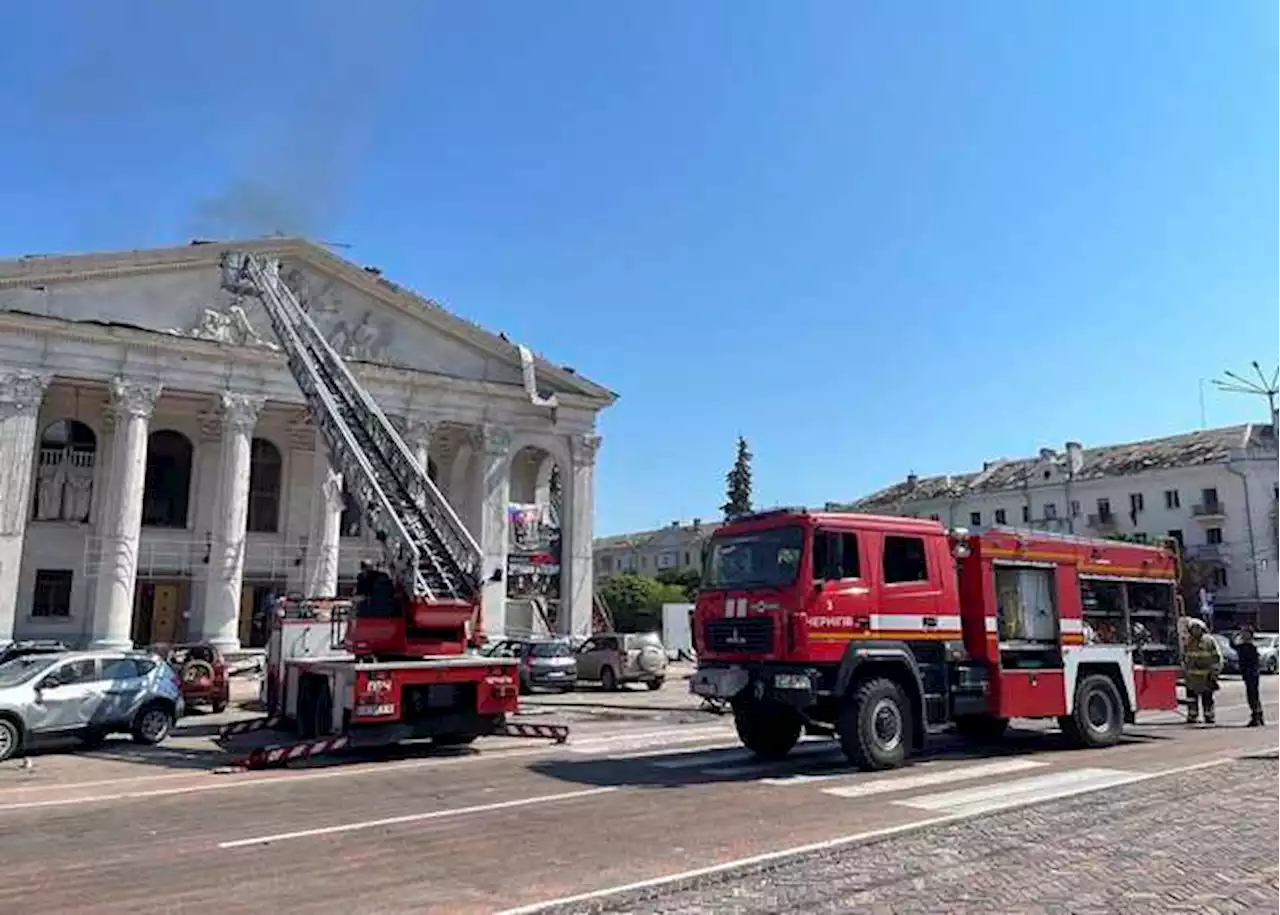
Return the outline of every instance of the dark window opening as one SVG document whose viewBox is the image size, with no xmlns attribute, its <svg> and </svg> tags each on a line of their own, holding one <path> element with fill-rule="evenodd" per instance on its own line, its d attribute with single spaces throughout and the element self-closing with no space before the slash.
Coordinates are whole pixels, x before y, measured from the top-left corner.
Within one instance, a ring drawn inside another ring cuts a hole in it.
<svg viewBox="0 0 1280 915">
<path fill-rule="evenodd" d="M 142 525 L 171 528 L 183 528 L 187 527 L 192 469 L 193 447 L 187 437 L 173 430 L 162 430 L 152 434 L 148 441 L 143 502 Z"/>
<path fill-rule="evenodd" d="M 815 580 L 831 580 L 854 579 L 861 577 L 860 557 L 856 532 L 815 531 L 813 543 L 813 571 Z"/>
<path fill-rule="evenodd" d="M 68 617 L 70 613 L 71 593 L 73 578 L 73 570 L 37 570 L 35 580 L 33 596 L 32 616 L 44 618 L 57 617 Z"/>
<path fill-rule="evenodd" d="M 884 554 L 883 559 L 884 575 L 886 584 L 927 581 L 928 573 L 924 540 L 917 537 L 887 536 L 884 539 Z"/>
<path fill-rule="evenodd" d="M 283 461 L 279 448 L 265 439 L 253 438 L 251 446 L 248 512 L 246 527 L 248 532 L 261 533 L 277 533 L 282 493 Z"/>
</svg>

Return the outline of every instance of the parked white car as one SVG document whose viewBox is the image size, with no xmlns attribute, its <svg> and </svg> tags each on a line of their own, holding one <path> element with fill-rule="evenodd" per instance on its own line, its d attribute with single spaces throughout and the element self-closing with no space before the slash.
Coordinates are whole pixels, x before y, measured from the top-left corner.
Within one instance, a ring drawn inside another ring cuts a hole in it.
<svg viewBox="0 0 1280 915">
<path fill-rule="evenodd" d="M 148 653 L 132 651 L 82 651 L 59 654 L 23 655 L 0 664 L 0 761 L 43 739 L 72 736 L 89 746 L 97 745 L 111 733 L 131 733 L 136 743 L 153 745 L 165 740 L 183 709 L 180 679 L 167 662 Z"/>
<path fill-rule="evenodd" d="M 1265 674 L 1275 674 L 1280 673 L 1280 658 L 1278 658 L 1278 649 L 1280 649 L 1280 635 L 1273 633 L 1256 633 L 1253 640 L 1258 650 L 1260 671 Z"/>
<path fill-rule="evenodd" d="M 586 680 L 599 681 L 605 690 L 613 690 L 627 682 L 644 682 L 650 690 L 660 689 L 665 679 L 668 659 L 660 637 L 654 633 L 609 633 L 594 635 L 576 649 L 577 673 L 579 682 Z"/>
</svg>

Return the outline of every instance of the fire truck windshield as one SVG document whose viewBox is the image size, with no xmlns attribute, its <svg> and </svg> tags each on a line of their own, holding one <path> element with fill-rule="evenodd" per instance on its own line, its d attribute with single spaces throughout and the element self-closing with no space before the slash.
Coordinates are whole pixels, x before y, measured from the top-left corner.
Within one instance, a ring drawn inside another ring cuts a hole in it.
<svg viewBox="0 0 1280 915">
<path fill-rule="evenodd" d="M 803 529 L 798 526 L 789 526 L 749 533 L 714 537 L 708 551 L 703 574 L 702 588 L 713 590 L 788 586 L 794 583 L 797 577 L 804 540 Z"/>
</svg>

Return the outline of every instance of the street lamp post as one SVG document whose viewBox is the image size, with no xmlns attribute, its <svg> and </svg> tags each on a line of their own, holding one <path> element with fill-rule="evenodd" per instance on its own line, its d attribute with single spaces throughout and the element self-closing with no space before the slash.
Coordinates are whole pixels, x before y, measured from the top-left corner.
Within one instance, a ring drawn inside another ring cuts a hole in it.
<svg viewBox="0 0 1280 915">
<path fill-rule="evenodd" d="M 1244 378 L 1232 371 L 1222 371 L 1223 379 L 1213 379 L 1213 384 L 1217 389 L 1236 394 L 1251 394 L 1255 397 L 1266 398 L 1268 415 L 1271 421 L 1271 447 L 1275 450 L 1276 464 L 1276 485 L 1280 485 L 1280 416 L 1276 412 L 1276 398 L 1280 393 L 1280 366 L 1268 377 L 1256 360 L 1248 364 L 1258 379 Z M 1267 503 L 1272 508 L 1269 513 L 1271 524 L 1271 543 L 1275 546 L 1276 557 L 1280 559 L 1280 518 L 1277 514 L 1276 489 L 1274 485 Z M 1253 532 L 1253 518 L 1245 518 L 1249 531 Z M 1253 554 L 1254 568 L 1257 568 L 1257 555 Z M 1276 594 L 1276 601 L 1280 604 L 1280 594 Z"/>
<path fill-rule="evenodd" d="M 1257 376 L 1257 381 L 1242 377 L 1228 370 L 1223 371 L 1224 379 L 1213 379 L 1212 383 L 1221 391 L 1265 397 L 1268 403 L 1268 414 L 1274 435 L 1277 430 L 1278 417 L 1276 405 L 1277 395 L 1280 391 L 1280 367 L 1268 379 L 1261 368 L 1258 361 L 1254 360 L 1250 365 Z"/>
</svg>

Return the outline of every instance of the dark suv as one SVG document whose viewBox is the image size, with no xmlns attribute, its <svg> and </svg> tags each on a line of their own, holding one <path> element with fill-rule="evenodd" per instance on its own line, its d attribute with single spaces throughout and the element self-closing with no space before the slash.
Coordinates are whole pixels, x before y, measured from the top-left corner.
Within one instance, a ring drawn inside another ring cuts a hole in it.
<svg viewBox="0 0 1280 915">
<path fill-rule="evenodd" d="M 566 641 L 550 639 L 505 639 L 487 646 L 483 652 L 487 656 L 519 659 L 520 683 L 523 692 L 536 687 L 548 688 L 567 692 L 574 689 L 577 681 L 577 663 Z"/>
</svg>

